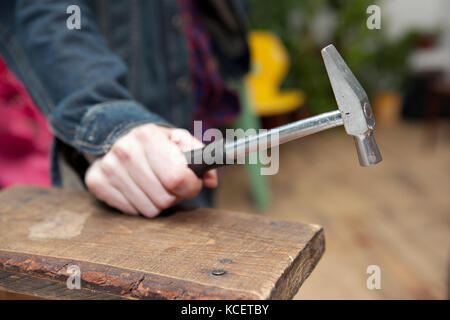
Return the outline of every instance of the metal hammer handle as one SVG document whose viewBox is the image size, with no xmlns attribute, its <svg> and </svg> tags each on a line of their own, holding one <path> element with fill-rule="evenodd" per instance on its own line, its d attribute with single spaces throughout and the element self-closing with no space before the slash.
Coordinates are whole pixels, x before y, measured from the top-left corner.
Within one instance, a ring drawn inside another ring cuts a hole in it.
<svg viewBox="0 0 450 320">
<path fill-rule="evenodd" d="M 196 149 L 185 153 L 190 168 L 200 177 L 206 171 L 227 165 L 234 164 L 237 157 L 254 152 L 259 151 L 279 145 L 289 141 L 319 132 L 324 130 L 343 125 L 343 121 L 341 113 L 338 109 L 334 111 L 325 113 L 275 128 L 259 134 L 239 139 L 238 141 L 225 142 L 221 140 L 216 141 L 201 149 Z M 216 155 L 212 152 L 204 152 L 206 147 L 210 150 L 216 150 L 222 154 Z M 272 143 L 271 138 L 276 135 L 278 139 Z M 265 142 L 261 147 L 259 141 L 263 138 Z M 214 162 L 217 158 L 221 159 L 220 163 Z"/>
</svg>

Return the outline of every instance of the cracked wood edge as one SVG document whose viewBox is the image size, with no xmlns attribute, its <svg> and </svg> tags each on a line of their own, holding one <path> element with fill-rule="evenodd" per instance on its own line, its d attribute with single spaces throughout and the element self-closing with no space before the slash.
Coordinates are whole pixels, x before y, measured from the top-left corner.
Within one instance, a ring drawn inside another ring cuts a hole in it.
<svg viewBox="0 0 450 320">
<path fill-rule="evenodd" d="M 76 300 L 120 300 L 127 299 L 120 296 L 97 292 L 92 290 L 82 288 L 78 290 L 68 290 L 66 283 L 39 278 L 12 272 L 7 272 L 0 270 L 0 293 L 7 293 L 4 298 L 8 299 L 8 293 L 18 294 L 22 295 L 27 299 Z"/>
<path fill-rule="evenodd" d="M 250 292 L 243 292 L 205 285 L 184 280 L 171 278 L 159 275 L 141 272 L 88 262 L 29 254 L 0 250 L 0 270 L 9 273 L 14 273 L 54 281 L 65 283 L 70 274 L 64 269 L 71 264 L 79 266 L 81 273 L 81 287 L 103 294 L 115 295 L 123 298 L 152 299 L 222 299 L 227 300 L 242 299 L 257 300 L 265 298 Z M 21 288 L 15 288 L 15 292 L 21 293 Z"/>
<path fill-rule="evenodd" d="M 300 287 L 310 274 L 315 267 L 325 251 L 325 238 L 323 228 L 320 228 L 309 242 L 305 246 L 289 266 L 285 270 L 281 277 L 279 278 L 271 292 L 268 299 L 292 299 L 298 291 Z"/>
</svg>

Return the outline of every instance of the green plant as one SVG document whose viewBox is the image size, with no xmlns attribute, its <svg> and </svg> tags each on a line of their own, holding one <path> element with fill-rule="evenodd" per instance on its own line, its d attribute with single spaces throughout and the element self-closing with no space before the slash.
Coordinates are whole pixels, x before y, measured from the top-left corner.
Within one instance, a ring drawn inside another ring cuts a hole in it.
<svg viewBox="0 0 450 320">
<path fill-rule="evenodd" d="M 409 71 L 406 61 L 419 35 L 417 32 L 412 32 L 394 42 L 387 39 L 383 31 L 384 19 L 380 30 L 368 30 L 366 23 L 368 16 L 366 10 L 368 6 L 374 4 L 375 0 L 360 0 L 356 1 L 340 0 L 289 0 L 265 1 L 251 0 L 250 13 L 250 29 L 259 29 L 270 30 L 279 36 L 288 50 L 291 60 L 291 68 L 284 82 L 283 87 L 295 87 L 303 89 L 308 94 L 308 107 L 314 113 L 320 113 L 336 108 L 332 91 L 320 53 L 321 48 L 332 42 L 336 46 L 369 95 L 383 89 L 400 90 Z M 325 36 L 316 31 L 321 28 Z"/>
</svg>

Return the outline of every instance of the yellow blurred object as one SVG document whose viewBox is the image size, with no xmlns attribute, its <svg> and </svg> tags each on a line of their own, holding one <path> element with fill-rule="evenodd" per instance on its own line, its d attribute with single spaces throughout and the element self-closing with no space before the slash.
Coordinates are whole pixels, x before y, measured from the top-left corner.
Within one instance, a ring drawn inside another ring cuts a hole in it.
<svg viewBox="0 0 450 320">
<path fill-rule="evenodd" d="M 383 91 L 376 94 L 374 98 L 372 103 L 375 116 L 377 124 L 384 126 L 393 126 L 397 124 L 401 118 L 402 98 L 401 94 L 395 91 Z"/>
<path fill-rule="evenodd" d="M 263 31 L 253 31 L 249 33 L 249 42 L 251 53 L 252 70 L 246 78 L 245 81 L 248 97 L 254 113 L 261 116 L 272 116 L 287 113 L 296 109 L 303 105 L 305 101 L 305 93 L 300 90 L 289 89 L 280 91 L 280 85 L 288 71 L 290 63 L 288 54 L 279 38 L 271 32 Z"/>
</svg>

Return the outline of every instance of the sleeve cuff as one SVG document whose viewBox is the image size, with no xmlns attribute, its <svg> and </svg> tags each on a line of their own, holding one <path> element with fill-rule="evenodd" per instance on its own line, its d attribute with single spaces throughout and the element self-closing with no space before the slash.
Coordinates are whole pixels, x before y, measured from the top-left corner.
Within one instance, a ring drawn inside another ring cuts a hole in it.
<svg viewBox="0 0 450 320">
<path fill-rule="evenodd" d="M 165 126 L 174 127 L 169 123 L 158 115 L 149 111 L 145 107 L 133 100 L 121 100 L 98 104 L 90 108 L 83 118 L 80 125 L 76 130 L 75 136 L 74 147 L 83 152 L 88 154 L 99 155 L 108 152 L 111 147 L 118 138 L 138 126 L 149 123 L 154 123 Z"/>
</svg>

